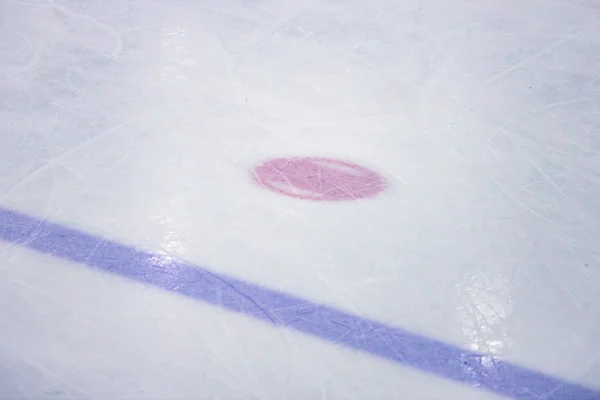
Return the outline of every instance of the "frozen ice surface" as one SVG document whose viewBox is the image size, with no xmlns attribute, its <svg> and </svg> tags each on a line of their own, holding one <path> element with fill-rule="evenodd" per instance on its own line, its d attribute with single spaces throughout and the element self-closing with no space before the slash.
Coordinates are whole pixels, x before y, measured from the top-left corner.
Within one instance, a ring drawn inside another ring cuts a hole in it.
<svg viewBox="0 0 600 400">
<path fill-rule="evenodd" d="M 15 239 L 25 220 L 8 218 L 14 211 L 40 225 L 63 227 L 114 243 L 206 268 L 213 272 L 373 320 L 481 355 L 484 366 L 503 360 L 565 383 L 588 388 L 586 400 L 600 398 L 600 133 L 600 6 L 592 0 L 424 1 L 287 1 L 71 0 L 25 1 L 3 0 L 0 7 L 0 233 L 0 399 L 345 399 L 496 399 L 511 391 L 489 390 L 422 370 L 428 359 L 404 365 L 327 340 L 147 285 L 111 272 L 101 241 L 88 256 L 69 256 L 84 248 L 75 241 L 62 253 L 43 251 L 35 242 L 62 235 L 61 230 Z M 266 159 L 295 156 L 328 157 L 356 162 L 382 174 L 390 185 L 376 198 L 344 202 L 310 202 L 267 191 L 252 180 L 248 169 Z M 518 398 L 574 399 L 558 392 L 520 394 Z M 88 267 L 102 262 L 106 270 Z"/>
</svg>

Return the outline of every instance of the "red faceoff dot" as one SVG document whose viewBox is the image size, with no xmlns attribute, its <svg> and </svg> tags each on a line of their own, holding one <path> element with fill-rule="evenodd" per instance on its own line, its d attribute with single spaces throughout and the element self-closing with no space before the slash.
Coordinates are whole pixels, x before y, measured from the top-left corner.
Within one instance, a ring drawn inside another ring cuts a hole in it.
<svg viewBox="0 0 600 400">
<path fill-rule="evenodd" d="M 311 200 L 324 201 L 357 200 L 362 198 L 374 197 L 386 188 L 386 183 L 385 179 L 367 168 L 353 163 L 333 159 L 310 157 L 296 157 L 294 158 L 280 158 L 266 161 L 256 166 L 252 171 L 256 181 L 264 187 L 272 191 L 292 197 Z"/>
</svg>

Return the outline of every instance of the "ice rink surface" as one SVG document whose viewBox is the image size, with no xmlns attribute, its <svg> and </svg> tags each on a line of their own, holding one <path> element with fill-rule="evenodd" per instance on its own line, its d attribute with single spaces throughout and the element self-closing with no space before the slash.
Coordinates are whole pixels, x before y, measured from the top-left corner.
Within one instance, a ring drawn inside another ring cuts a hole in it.
<svg viewBox="0 0 600 400">
<path fill-rule="evenodd" d="M 0 1 L 0 399 L 155 400 L 387 400 L 600 399 L 600 4 L 592 0 L 471 1 L 245 0 L 76 0 L 24 1 Z"/>
</svg>

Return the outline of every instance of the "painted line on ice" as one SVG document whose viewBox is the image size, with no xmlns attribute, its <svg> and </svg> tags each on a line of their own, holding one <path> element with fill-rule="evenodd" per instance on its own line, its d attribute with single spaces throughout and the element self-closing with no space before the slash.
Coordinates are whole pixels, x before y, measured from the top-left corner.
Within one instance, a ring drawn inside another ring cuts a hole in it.
<svg viewBox="0 0 600 400">
<path fill-rule="evenodd" d="M 467 385 L 516 399 L 546 400 L 600 400 L 600 391 L 569 382 L 482 354 L 471 352 L 400 328 L 387 325 L 288 294 L 213 272 L 199 266 L 176 260 L 171 257 L 144 251 L 53 223 L 32 217 L 4 208 L 0 208 L 0 240 L 23 246 L 29 249 L 169 291 L 279 326 L 291 329 L 320 338 L 335 345 L 347 347 Z"/>
</svg>

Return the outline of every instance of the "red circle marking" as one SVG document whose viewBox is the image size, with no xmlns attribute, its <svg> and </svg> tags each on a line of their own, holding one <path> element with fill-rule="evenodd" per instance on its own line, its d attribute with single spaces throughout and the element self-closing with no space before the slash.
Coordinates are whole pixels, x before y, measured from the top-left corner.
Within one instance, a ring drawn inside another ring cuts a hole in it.
<svg viewBox="0 0 600 400">
<path fill-rule="evenodd" d="M 263 186 L 275 192 L 296 198 L 323 201 L 353 200 L 375 196 L 385 189 L 386 185 L 385 179 L 374 172 L 362 166 L 344 161 L 313 157 L 295 157 L 291 158 L 279 158 L 266 161 L 253 168 L 254 179 Z"/>
</svg>

